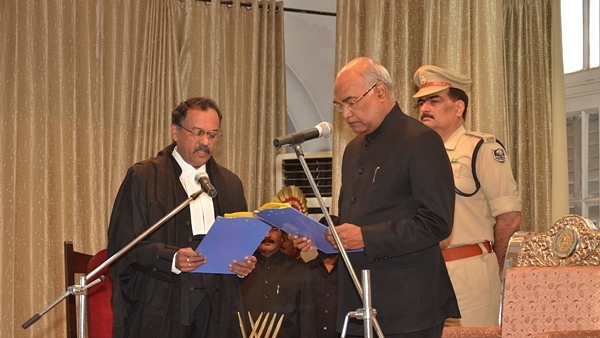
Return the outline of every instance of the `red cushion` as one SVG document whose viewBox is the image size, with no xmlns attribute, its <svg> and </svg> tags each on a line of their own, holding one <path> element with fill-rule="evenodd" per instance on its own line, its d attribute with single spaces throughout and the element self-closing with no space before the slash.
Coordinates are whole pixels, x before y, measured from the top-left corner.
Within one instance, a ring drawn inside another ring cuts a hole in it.
<svg viewBox="0 0 600 338">
<path fill-rule="evenodd" d="M 113 316 L 111 303 L 112 283 L 108 271 L 108 267 L 100 273 L 105 277 L 104 282 L 95 285 L 88 289 L 88 299 L 89 319 L 88 317 L 89 338 L 107 338 L 112 337 L 112 330 Z M 103 249 L 93 256 L 88 265 L 88 274 L 102 264 L 107 258 L 107 250 Z"/>
</svg>

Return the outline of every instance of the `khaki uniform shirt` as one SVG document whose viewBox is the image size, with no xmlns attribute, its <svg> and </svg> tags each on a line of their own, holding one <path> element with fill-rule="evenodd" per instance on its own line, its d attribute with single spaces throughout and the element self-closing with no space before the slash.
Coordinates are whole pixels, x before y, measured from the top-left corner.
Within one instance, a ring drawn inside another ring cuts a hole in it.
<svg viewBox="0 0 600 338">
<path fill-rule="evenodd" d="M 471 165 L 474 148 L 480 140 L 484 139 L 476 157 L 476 168 L 477 176 L 481 184 L 480 190 L 473 196 L 467 197 L 456 194 L 454 224 L 451 236 L 442 242 L 442 248 L 459 246 L 487 241 L 494 242 L 494 232 L 493 228 L 496 222 L 495 217 L 507 212 L 521 210 L 521 203 L 516 182 L 513 177 L 509 159 L 504 149 L 495 139 L 492 135 L 472 132 L 467 132 L 465 128 L 461 125 L 445 144 L 449 159 L 451 163 L 456 188 L 467 194 L 474 192 L 476 188 Z"/>
</svg>

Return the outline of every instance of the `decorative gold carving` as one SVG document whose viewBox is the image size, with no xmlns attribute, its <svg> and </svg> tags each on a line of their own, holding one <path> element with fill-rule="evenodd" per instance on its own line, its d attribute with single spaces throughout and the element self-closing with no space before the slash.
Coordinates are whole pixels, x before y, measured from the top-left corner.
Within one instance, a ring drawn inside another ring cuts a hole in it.
<svg viewBox="0 0 600 338">
<path fill-rule="evenodd" d="M 532 236 L 525 241 L 521 247 L 518 257 L 517 266 L 596 266 L 600 265 L 600 231 L 595 230 L 590 226 L 589 221 L 582 217 L 577 215 L 567 215 L 558 220 L 545 234 L 540 234 Z"/>
<path fill-rule="evenodd" d="M 528 239 L 536 234 L 533 232 L 518 231 L 511 236 L 506 252 L 503 275 L 504 276 L 507 270 L 517 266 L 519 254 L 520 254 L 521 248 Z"/>
<path fill-rule="evenodd" d="M 579 243 L 579 238 L 577 230 L 574 228 L 569 226 L 565 226 L 557 232 L 554 241 L 553 249 L 555 254 L 560 258 L 565 258 L 569 256 L 573 253 L 577 247 Z"/>
</svg>

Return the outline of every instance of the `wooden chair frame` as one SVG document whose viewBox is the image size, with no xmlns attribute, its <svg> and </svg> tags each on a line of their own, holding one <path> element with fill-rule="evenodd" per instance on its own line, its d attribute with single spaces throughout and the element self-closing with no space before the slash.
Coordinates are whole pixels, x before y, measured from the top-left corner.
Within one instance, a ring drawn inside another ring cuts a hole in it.
<svg viewBox="0 0 600 338">
<path fill-rule="evenodd" d="M 69 241 L 64 241 L 64 255 L 65 277 L 65 290 L 70 286 L 75 284 L 75 274 L 81 274 L 85 275 L 87 272 L 87 267 L 89 262 L 93 256 L 91 255 L 75 251 L 74 252 L 73 243 Z M 77 338 L 77 324 L 76 301 L 76 297 L 72 295 L 69 295 L 66 300 L 67 338 Z"/>
</svg>

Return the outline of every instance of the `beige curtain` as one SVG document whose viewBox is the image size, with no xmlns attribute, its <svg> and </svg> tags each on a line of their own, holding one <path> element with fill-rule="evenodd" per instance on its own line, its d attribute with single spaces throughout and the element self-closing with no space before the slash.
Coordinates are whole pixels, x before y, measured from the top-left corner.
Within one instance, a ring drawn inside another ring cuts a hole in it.
<svg viewBox="0 0 600 338">
<path fill-rule="evenodd" d="M 566 114 L 565 81 L 563 62 L 562 33 L 561 4 L 561 0 L 552 0 L 552 42 L 551 53 L 552 62 L 551 66 L 552 79 L 552 151 L 552 166 L 551 173 L 552 177 L 551 186 L 551 219 L 553 223 L 558 220 L 563 216 L 569 213 L 569 193 L 568 163 Z"/>
<path fill-rule="evenodd" d="M 562 67 L 561 36 L 553 33 L 553 29 L 560 26 L 560 2 L 551 0 L 542 1 L 528 0 L 504 0 L 505 36 L 505 57 L 508 104 L 508 116 L 507 125 L 511 128 L 512 152 L 518 160 L 516 174 L 520 187 L 520 192 L 528 222 L 523 222 L 520 229 L 539 232 L 547 230 L 558 218 L 568 212 L 568 191 L 566 171 L 566 120 L 564 102 L 564 76 Z M 565 197 L 553 206 L 553 191 Z M 561 133 L 555 135 L 553 121 Z M 553 166 L 558 171 L 553 173 Z M 554 135 L 561 136 L 553 139 Z"/>
<path fill-rule="evenodd" d="M 523 230 L 547 228 L 550 224 L 551 146 L 552 118 L 550 69 L 551 61 L 551 15 L 552 1 L 507 0 L 503 2 L 494 0 L 447 0 L 372 1 L 349 0 L 338 1 L 336 69 L 340 69 L 348 60 L 361 55 L 373 57 L 387 67 L 395 84 L 394 93 L 404 112 L 414 117 L 418 114 L 416 103 L 412 96 L 416 90 L 412 80 L 415 69 L 424 64 L 433 64 L 469 75 L 473 82 L 469 94 L 470 100 L 466 124 L 468 129 L 494 134 L 507 148 L 520 189 L 523 202 Z M 336 131 L 334 138 L 334 192 L 339 191 L 341 156 L 346 144 L 354 135 L 337 113 L 333 118 Z M 522 25 L 516 26 L 514 19 L 516 11 Z M 532 47 L 527 47 L 526 41 L 534 38 Z M 334 212 L 337 211 L 337 194 L 334 198 Z"/>
<path fill-rule="evenodd" d="M 76 250 L 93 253 L 106 246 L 106 231 L 114 197 L 127 168 L 135 162 L 153 155 L 169 143 L 170 112 L 178 102 L 192 96 L 207 96 L 216 100 L 225 116 L 222 125 L 223 134 L 216 157 L 219 162 L 238 174 L 244 182 L 249 206 L 253 208 L 271 199 L 274 189 L 274 162 L 276 153 L 271 144 L 272 138 L 285 132 L 285 89 L 283 42 L 283 4 L 270 0 L 238 0 L 229 5 L 191 0 L 147 0 L 129 1 L 57 0 L 41 1 L 0 1 L 0 182 L 0 271 L 0 337 L 65 337 L 64 301 L 25 331 L 21 325 L 64 291 L 63 240 L 74 241 Z"/>
</svg>

